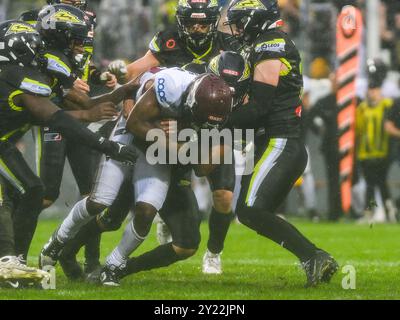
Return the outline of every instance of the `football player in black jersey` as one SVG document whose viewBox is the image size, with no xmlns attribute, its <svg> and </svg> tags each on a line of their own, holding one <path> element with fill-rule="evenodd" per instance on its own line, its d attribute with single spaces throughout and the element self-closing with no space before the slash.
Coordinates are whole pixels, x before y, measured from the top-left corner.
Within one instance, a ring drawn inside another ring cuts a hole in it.
<svg viewBox="0 0 400 320">
<path fill-rule="evenodd" d="M 29 24 L 14 20 L 5 22 L 0 25 L 0 41 L 2 45 L 0 51 L 0 111 L 1 115 L 0 128 L 0 171 L 7 195 L 13 191 L 17 194 L 12 210 L 1 210 L 0 230 L 1 252 L 0 267 L 21 270 L 21 259 L 16 257 L 20 253 L 24 254 L 24 260 L 36 226 L 38 213 L 41 211 L 44 194 L 44 189 L 40 178 L 35 175 L 25 161 L 22 155 L 15 146 L 15 142 L 28 130 L 32 124 L 42 124 L 51 125 L 59 129 L 61 133 L 79 143 L 83 143 L 97 150 L 121 161 L 134 162 L 136 157 L 135 149 L 130 146 L 124 146 L 107 140 L 93 133 L 71 117 L 75 112 L 67 112 L 60 109 L 49 100 L 52 91 L 50 85 L 49 77 L 45 74 L 41 73 L 38 66 L 44 61 L 39 52 L 43 44 L 40 34 Z M 97 104 L 106 101 L 119 102 L 135 88 L 135 84 L 132 82 L 111 94 L 99 97 L 93 100 Z M 86 24 L 76 23 L 69 32 L 85 30 Z"/>
<path fill-rule="evenodd" d="M 300 97 L 303 84 L 300 55 L 293 41 L 278 28 L 282 24 L 277 0 L 260 0 L 256 1 L 234 0 L 229 5 L 226 24 L 230 26 L 232 33 L 242 44 L 251 48 L 250 61 L 254 68 L 250 99 L 248 103 L 236 109 L 229 118 L 229 124 L 238 128 L 264 128 L 265 134 L 256 141 L 256 165 L 252 174 L 242 178 L 242 187 L 237 206 L 237 216 L 242 223 L 258 233 L 274 241 L 294 254 L 300 259 L 307 276 L 307 286 L 314 286 L 322 282 L 328 282 L 338 268 L 338 264 L 329 254 L 315 246 L 287 221 L 277 216 L 275 211 L 285 198 L 296 181 L 304 171 L 307 160 L 307 155 L 303 142 L 300 138 L 300 127 L 302 103 Z"/>
<path fill-rule="evenodd" d="M 99 154 L 95 151 L 89 149 L 85 146 L 74 144 L 61 136 L 51 128 L 34 127 L 32 130 L 35 138 L 36 147 L 37 173 L 44 183 L 46 191 L 43 208 L 48 208 L 55 202 L 59 195 L 65 161 L 67 157 L 71 166 L 73 174 L 76 180 L 81 196 L 87 195 L 90 191 L 94 173 L 99 159 Z M 83 51 L 79 53 L 79 63 L 75 66 L 70 66 L 61 52 L 63 48 L 52 45 L 46 59 L 61 59 L 75 74 L 73 88 L 69 95 L 57 99 L 56 104 L 61 105 L 65 108 L 81 108 L 68 99 L 75 91 L 80 91 L 84 94 L 90 94 L 89 84 L 100 85 L 105 84 L 108 88 L 113 89 L 117 83 L 115 75 L 108 72 L 100 72 L 92 62 L 93 50 L 94 32 L 96 25 L 96 14 L 87 8 L 88 4 L 86 0 L 47 0 L 47 4 L 64 4 L 73 6 L 85 12 L 89 30 L 88 35 L 84 38 Z M 85 269 L 90 272 L 99 265 L 99 237 L 92 236 L 85 251 Z M 65 249 L 65 257 L 60 260 L 64 269 L 79 269 L 79 266 L 74 258 L 75 254 L 67 254 L 71 252 Z M 21 14 L 20 19 L 36 26 L 39 15 L 39 10 L 31 10 Z M 101 130 L 103 136 L 109 136 L 106 129 Z M 108 119 L 113 119 L 111 114 Z M 103 126 L 107 128 L 112 126 Z"/>
</svg>

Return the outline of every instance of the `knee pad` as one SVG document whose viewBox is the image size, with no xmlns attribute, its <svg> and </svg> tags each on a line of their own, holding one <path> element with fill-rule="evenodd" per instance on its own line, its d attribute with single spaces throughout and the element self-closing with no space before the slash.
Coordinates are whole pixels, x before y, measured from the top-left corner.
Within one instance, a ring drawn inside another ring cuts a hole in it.
<svg viewBox="0 0 400 320">
<path fill-rule="evenodd" d="M 217 190 L 213 192 L 213 197 L 214 207 L 218 213 L 230 213 L 232 210 L 233 193 L 231 191 L 223 190 Z"/>
<path fill-rule="evenodd" d="M 189 258 L 194 255 L 197 251 L 197 247 L 196 249 L 187 249 L 175 246 L 173 246 L 173 248 L 176 254 L 179 259 L 180 260 L 184 260 Z"/>
</svg>

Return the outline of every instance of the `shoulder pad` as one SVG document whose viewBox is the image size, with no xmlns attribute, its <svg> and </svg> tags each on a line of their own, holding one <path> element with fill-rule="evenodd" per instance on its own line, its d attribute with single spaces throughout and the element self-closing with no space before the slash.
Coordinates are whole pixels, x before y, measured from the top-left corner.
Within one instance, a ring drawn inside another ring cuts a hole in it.
<svg viewBox="0 0 400 320">
<path fill-rule="evenodd" d="M 161 31 L 156 34 L 151 41 L 149 45 L 149 50 L 156 54 L 165 51 L 173 50 L 177 48 L 178 46 L 178 38 L 177 33 L 171 30 L 167 30 L 165 31 Z"/>
<path fill-rule="evenodd" d="M 47 52 L 43 55 L 47 58 L 48 63 L 47 64 L 47 71 L 56 76 L 69 77 L 71 76 L 72 70 L 69 60 L 64 54 L 58 51 L 54 50 L 51 50 Z"/>
<path fill-rule="evenodd" d="M 27 67 L 13 66 L 5 70 L 6 74 L 6 81 L 12 86 L 21 90 L 26 93 L 35 95 L 39 96 L 48 97 L 51 95 L 52 91 L 49 85 L 47 77 L 36 69 Z"/>
<path fill-rule="evenodd" d="M 259 39 L 256 44 L 254 49 L 256 53 L 277 54 L 281 54 L 285 52 L 286 46 L 286 41 L 283 37 L 279 37 L 279 35 L 276 36 L 278 37 L 270 37 Z"/>
<path fill-rule="evenodd" d="M 154 88 L 157 100 L 160 106 L 164 109 L 168 110 L 172 115 L 179 116 L 180 112 L 179 110 L 182 100 L 182 98 L 187 89 L 190 84 L 197 76 L 196 74 L 183 70 L 179 68 L 169 68 L 159 72 L 155 75 Z"/>
</svg>

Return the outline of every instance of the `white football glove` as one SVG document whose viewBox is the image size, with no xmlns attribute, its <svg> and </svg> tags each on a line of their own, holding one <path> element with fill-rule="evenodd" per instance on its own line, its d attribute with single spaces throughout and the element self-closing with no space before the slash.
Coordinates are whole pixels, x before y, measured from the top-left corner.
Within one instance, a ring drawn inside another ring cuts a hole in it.
<svg viewBox="0 0 400 320">
<path fill-rule="evenodd" d="M 127 67 L 126 63 L 122 60 L 113 60 L 108 66 L 108 71 L 118 77 L 124 77 L 127 73 Z"/>
</svg>

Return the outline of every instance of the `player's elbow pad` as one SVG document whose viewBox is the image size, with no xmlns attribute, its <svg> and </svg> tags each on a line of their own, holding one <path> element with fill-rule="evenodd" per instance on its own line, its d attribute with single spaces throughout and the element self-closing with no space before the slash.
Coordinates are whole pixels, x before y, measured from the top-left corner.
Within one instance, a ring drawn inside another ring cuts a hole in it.
<svg viewBox="0 0 400 320">
<path fill-rule="evenodd" d="M 229 124 L 235 127 L 240 128 L 252 128 L 256 126 L 258 121 L 266 115 L 267 115 L 275 95 L 276 87 L 262 82 L 255 81 L 252 85 L 251 99 L 250 99 L 249 103 L 239 107 L 237 110 L 233 111 L 229 119 Z"/>
</svg>

